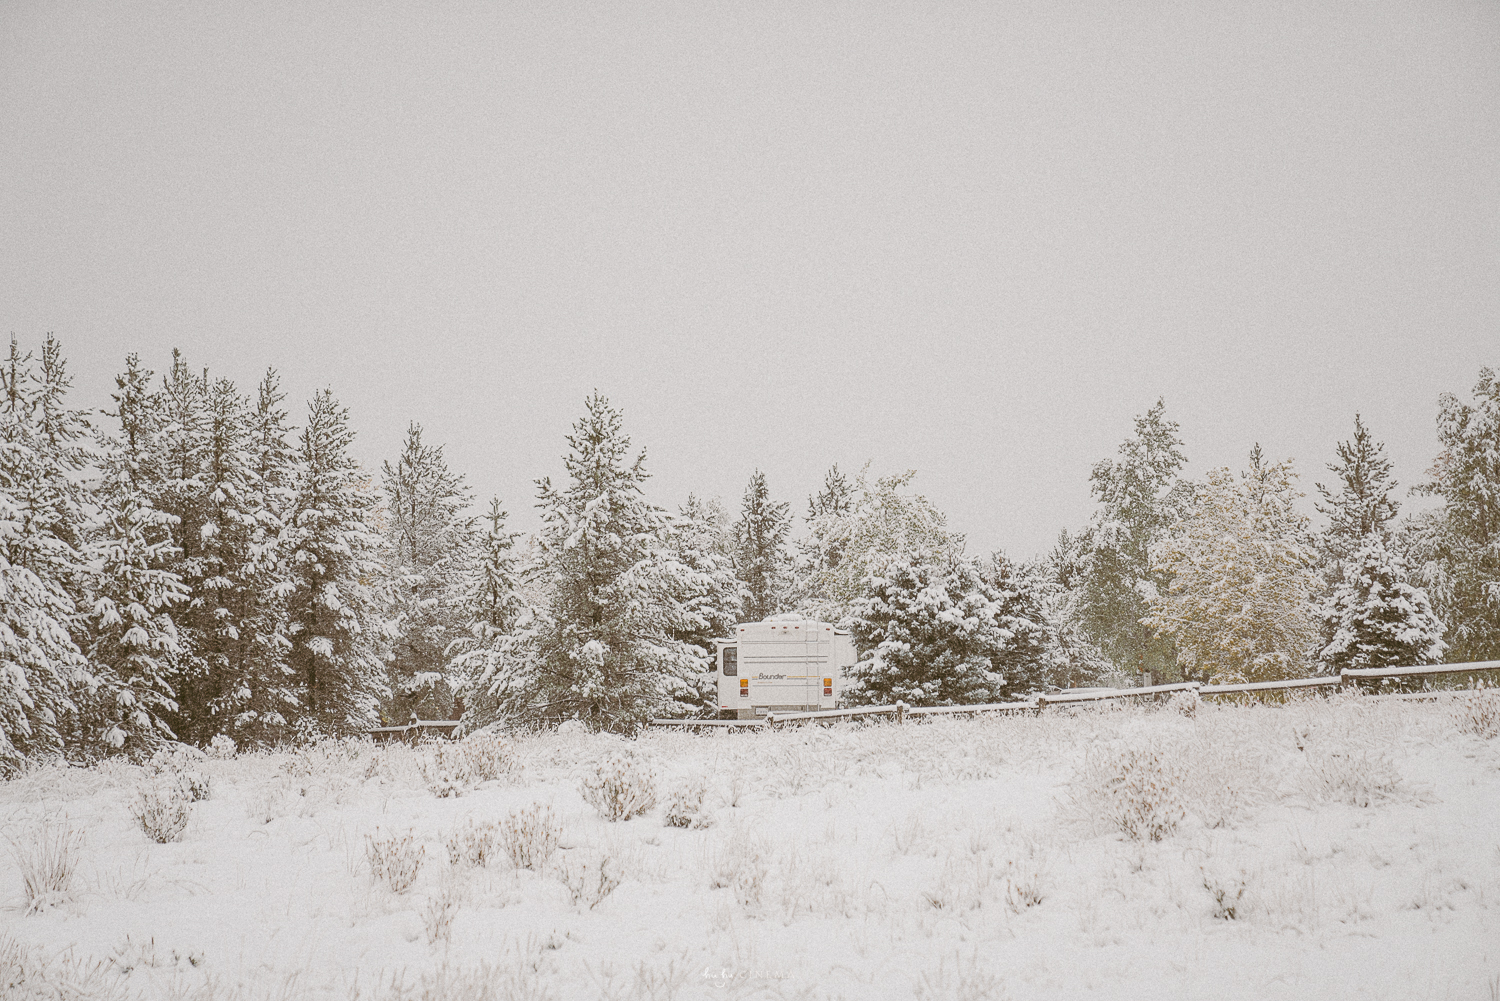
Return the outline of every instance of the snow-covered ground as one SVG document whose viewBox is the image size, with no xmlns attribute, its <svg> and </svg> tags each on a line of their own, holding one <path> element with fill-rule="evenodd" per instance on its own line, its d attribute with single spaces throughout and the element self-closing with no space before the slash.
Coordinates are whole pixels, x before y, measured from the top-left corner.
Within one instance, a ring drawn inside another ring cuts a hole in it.
<svg viewBox="0 0 1500 1001">
<path fill-rule="evenodd" d="M 181 775 L 210 779 L 178 842 L 154 843 L 131 814 L 143 788 L 169 786 L 175 777 L 120 763 L 90 770 L 46 768 L 0 786 L 0 819 L 13 851 L 0 851 L 0 964 L 14 997 L 53 997 L 71 985 L 90 998 L 1079 998 L 1500 998 L 1500 740 L 1465 730 L 1474 712 L 1452 703 L 1372 702 L 1351 697 L 1273 707 L 1202 707 L 1194 716 L 1167 709 L 1098 709 L 1025 717 L 792 728 L 766 733 L 522 736 L 472 752 L 349 743 L 298 751 L 178 762 Z M 449 849 L 536 803 L 552 809 L 560 846 L 535 869 L 516 868 L 499 845 L 486 866 L 450 862 Z M 621 768 L 654 769 L 661 804 L 632 820 L 608 823 L 579 793 L 582 783 L 625 755 Z M 72 831 L 76 868 L 70 887 L 27 908 L 19 858 Z M 425 853 L 414 882 L 400 893 L 372 874 L 370 844 L 407 835 Z M 702 779 L 708 790 L 695 827 L 664 824 L 673 792 L 683 821 L 693 822 L 691 788 Z"/>
</svg>

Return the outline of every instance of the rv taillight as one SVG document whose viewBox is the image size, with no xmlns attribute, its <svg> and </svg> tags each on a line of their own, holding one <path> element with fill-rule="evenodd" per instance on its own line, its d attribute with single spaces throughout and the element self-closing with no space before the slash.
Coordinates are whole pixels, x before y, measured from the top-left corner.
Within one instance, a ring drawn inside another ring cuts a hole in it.
<svg viewBox="0 0 1500 1001">
<path fill-rule="evenodd" d="M 825 688 L 831 687 L 833 683 L 831 678 L 823 678 L 823 684 Z"/>
<path fill-rule="evenodd" d="M 740 679 L 740 697 L 749 697 L 749 692 L 748 690 L 749 686 L 748 679 Z"/>
</svg>

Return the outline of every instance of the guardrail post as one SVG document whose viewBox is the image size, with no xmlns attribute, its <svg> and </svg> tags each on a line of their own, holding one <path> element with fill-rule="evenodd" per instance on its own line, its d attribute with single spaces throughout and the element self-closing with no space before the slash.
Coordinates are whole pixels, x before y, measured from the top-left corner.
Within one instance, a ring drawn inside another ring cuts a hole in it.
<svg viewBox="0 0 1500 1001">
<path fill-rule="evenodd" d="M 904 701 L 898 701 L 895 708 L 896 712 L 896 723 L 899 725 L 904 723 L 906 707 Z"/>
<path fill-rule="evenodd" d="M 1045 696 L 1039 694 L 1036 699 L 1036 711 L 1038 715 L 1041 715 L 1047 704 L 1047 700 Z"/>
</svg>

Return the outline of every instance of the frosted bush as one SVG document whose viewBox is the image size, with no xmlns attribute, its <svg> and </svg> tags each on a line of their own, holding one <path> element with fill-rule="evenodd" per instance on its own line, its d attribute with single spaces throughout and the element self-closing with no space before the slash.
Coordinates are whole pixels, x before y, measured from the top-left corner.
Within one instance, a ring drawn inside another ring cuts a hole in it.
<svg viewBox="0 0 1500 1001">
<path fill-rule="evenodd" d="M 1306 767 L 1302 775 L 1302 790 L 1315 802 L 1332 802 L 1359 807 L 1370 807 L 1379 802 L 1394 798 L 1402 780 L 1394 764 L 1382 755 L 1373 755 L 1368 752 L 1347 750 L 1325 751 L 1310 747 L 1304 752 Z"/>
<path fill-rule="evenodd" d="M 571 858 L 564 862 L 557 874 L 569 893 L 571 903 L 575 906 L 585 906 L 592 911 L 619 886 L 621 881 L 618 864 L 607 854 L 594 859 Z"/>
<path fill-rule="evenodd" d="M 1184 690 L 1173 694 L 1165 707 L 1169 711 L 1191 718 L 1196 716 L 1201 706 L 1201 698 L 1196 690 Z"/>
<path fill-rule="evenodd" d="M 73 827 L 67 818 L 43 817 L 24 829 L 18 838 L 6 837 L 20 875 L 28 914 L 67 900 L 82 849 L 83 832 Z"/>
<path fill-rule="evenodd" d="M 425 847 L 416 843 L 413 834 L 380 836 L 378 827 L 375 835 L 366 835 L 366 853 L 372 875 L 376 880 L 385 882 L 393 893 L 402 893 L 414 883 L 425 859 Z"/>
<path fill-rule="evenodd" d="M 606 820 L 613 822 L 627 820 L 650 811 L 657 803 L 656 778 L 650 766 L 632 753 L 618 752 L 601 759 L 580 781 L 580 795 Z"/>
<path fill-rule="evenodd" d="M 520 772 L 519 762 L 511 744 L 502 738 L 485 735 L 470 738 L 458 744 L 433 744 L 423 750 L 420 767 L 424 783 L 432 794 L 440 798 L 462 796 L 486 781 L 516 778 Z"/>
<path fill-rule="evenodd" d="M 151 781 L 138 792 L 136 801 L 131 805 L 131 813 L 145 834 L 155 842 L 164 844 L 179 840 L 190 818 L 192 797 L 188 790 L 176 780 L 159 778 Z"/>
<path fill-rule="evenodd" d="M 550 805 L 534 804 L 512 811 L 499 825 L 499 840 L 512 864 L 518 868 L 540 870 L 555 852 L 560 841 L 561 826 Z"/>
<path fill-rule="evenodd" d="M 1186 814 L 1180 785 L 1182 777 L 1180 768 L 1159 744 L 1153 743 L 1140 747 L 1121 745 L 1090 746 L 1078 778 L 1081 796 L 1099 819 L 1135 840 L 1159 841 L 1172 833 Z"/>
<path fill-rule="evenodd" d="M 478 823 L 470 819 L 461 827 L 455 829 L 445 841 L 449 861 L 452 866 L 486 867 L 496 854 L 500 833 L 499 825 L 491 820 Z"/>
<path fill-rule="evenodd" d="M 210 742 L 208 748 L 208 756 L 221 760 L 233 758 L 237 751 L 237 744 L 232 738 L 224 734 L 217 734 Z"/>
<path fill-rule="evenodd" d="M 1454 721 L 1461 731 L 1488 739 L 1500 736 L 1500 690 L 1487 690 L 1483 689 L 1460 697 L 1455 700 L 1452 710 Z"/>
<path fill-rule="evenodd" d="M 707 782 L 702 776 L 691 779 L 673 789 L 667 798 L 663 819 L 666 826 L 682 828 L 707 828 L 712 822 L 711 818 L 702 811 L 707 792 Z"/>
</svg>

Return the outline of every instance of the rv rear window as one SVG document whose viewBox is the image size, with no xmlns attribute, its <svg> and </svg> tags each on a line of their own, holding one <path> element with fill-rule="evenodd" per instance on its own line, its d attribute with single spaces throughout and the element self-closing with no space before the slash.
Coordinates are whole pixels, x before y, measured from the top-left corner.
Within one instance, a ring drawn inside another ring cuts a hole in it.
<svg viewBox="0 0 1500 1001">
<path fill-rule="evenodd" d="M 727 677 L 735 677 L 737 674 L 737 647 L 729 646 L 723 649 L 723 674 Z"/>
</svg>

